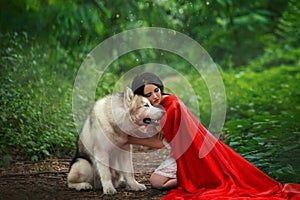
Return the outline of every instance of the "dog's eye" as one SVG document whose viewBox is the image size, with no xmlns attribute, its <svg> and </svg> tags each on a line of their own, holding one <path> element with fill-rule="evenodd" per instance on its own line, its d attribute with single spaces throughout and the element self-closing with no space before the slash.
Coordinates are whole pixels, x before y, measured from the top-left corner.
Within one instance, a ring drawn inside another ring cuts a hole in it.
<svg viewBox="0 0 300 200">
<path fill-rule="evenodd" d="M 144 104 L 144 107 L 151 107 L 147 104 Z"/>
</svg>

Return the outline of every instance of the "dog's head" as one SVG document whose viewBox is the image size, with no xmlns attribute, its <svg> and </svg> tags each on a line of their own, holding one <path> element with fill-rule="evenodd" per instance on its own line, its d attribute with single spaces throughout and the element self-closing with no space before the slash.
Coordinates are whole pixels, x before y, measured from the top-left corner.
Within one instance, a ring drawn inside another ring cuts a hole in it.
<svg viewBox="0 0 300 200">
<path fill-rule="evenodd" d="M 159 120 L 164 116 L 165 112 L 165 111 L 157 107 L 151 105 L 150 101 L 146 98 L 142 96 L 136 95 L 135 96 L 131 89 L 127 87 L 125 90 L 124 95 L 124 102 L 128 108 L 130 117 L 134 123 L 140 126 L 147 125 L 159 126 Z"/>
</svg>

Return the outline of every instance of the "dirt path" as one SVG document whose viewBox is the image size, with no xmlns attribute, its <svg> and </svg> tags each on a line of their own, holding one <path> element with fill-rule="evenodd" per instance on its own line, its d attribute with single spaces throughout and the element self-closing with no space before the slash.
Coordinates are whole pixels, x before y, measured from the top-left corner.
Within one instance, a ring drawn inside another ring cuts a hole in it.
<svg viewBox="0 0 300 200">
<path fill-rule="evenodd" d="M 138 147 L 140 148 L 135 147 L 133 157 L 136 180 L 147 186 L 147 191 L 135 192 L 127 191 L 123 188 L 118 189 L 118 194 L 110 196 L 104 195 L 103 196 L 102 191 L 83 191 L 79 192 L 68 188 L 66 181 L 70 159 L 52 159 L 39 162 L 21 161 L 15 161 L 11 163 L 9 170 L 0 169 L 0 200 L 13 199 L 13 200 L 22 199 L 44 199 L 106 199 L 121 200 L 129 199 L 150 200 L 159 199 L 165 195 L 168 191 L 163 191 L 152 189 L 149 182 L 149 178 L 154 169 L 167 157 L 168 153 L 165 149 L 159 151 Z"/>
</svg>

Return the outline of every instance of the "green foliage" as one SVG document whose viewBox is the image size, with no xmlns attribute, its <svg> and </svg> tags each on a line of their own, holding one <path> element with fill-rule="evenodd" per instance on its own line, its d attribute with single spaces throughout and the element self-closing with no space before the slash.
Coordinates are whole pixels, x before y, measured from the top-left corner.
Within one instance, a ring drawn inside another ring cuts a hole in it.
<svg viewBox="0 0 300 200">
<path fill-rule="evenodd" d="M 42 50 L 45 46 L 43 48 L 37 44 L 33 44 L 33 40 L 29 38 L 26 33 L 19 34 L 15 33 L 11 35 L 9 34 L 1 37 L 2 44 L 7 48 L 1 48 L 1 87 L 0 91 L 1 101 L 1 110 L 0 151 L 1 155 L 20 155 L 27 159 L 36 160 L 55 155 L 60 156 L 65 155 L 69 153 L 69 149 L 74 147 L 74 127 L 72 122 L 71 107 L 71 84 L 62 79 L 63 69 L 54 72 L 47 64 L 47 54 Z"/>
<path fill-rule="evenodd" d="M 296 0 L 290 0 L 288 6 L 287 10 L 283 12 L 283 16 L 281 17 L 279 21 L 278 28 L 276 32 L 279 36 L 279 37 L 283 38 L 284 44 L 285 45 L 287 45 L 295 47 L 299 47 L 300 39 L 300 28 L 299 30 L 300 24 L 299 14 L 300 10 L 300 2 Z"/>
<path fill-rule="evenodd" d="M 46 40 L 54 44 L 58 42 L 64 46 L 77 45 L 99 39 L 99 36 L 103 37 L 107 34 L 100 16 L 104 13 L 92 4 L 93 1 L 88 2 L 79 0 L 73 1 L 68 0 L 68 1 L 51 0 L 35 1 L 30 0 L 22 1 L 14 1 L 4 0 L 0 2 L 0 15 L 1 19 L 7 19 L 0 21 L 0 27 L 2 31 L 16 32 L 25 31 L 30 35 L 37 36 Z"/>
<path fill-rule="evenodd" d="M 202 43 L 214 59 L 223 67 L 236 67 L 247 63 L 251 59 L 263 53 L 263 48 L 260 47 L 264 45 L 269 41 L 268 38 L 270 32 L 272 33 L 276 23 L 276 19 L 279 15 L 280 11 L 286 7 L 287 3 L 286 1 L 277 1 L 273 2 L 267 1 L 236 1 L 220 0 L 215 2 L 209 1 L 210 2 L 207 6 L 207 15 L 205 16 L 209 22 L 205 27 L 209 32 L 206 38 L 201 38 Z"/>
<path fill-rule="evenodd" d="M 300 86 L 294 83 L 300 82 L 300 64 L 296 66 L 284 66 L 272 68 L 262 72 L 246 71 L 237 73 L 224 73 L 224 79 L 226 84 L 228 105 L 227 114 L 227 118 L 224 130 L 225 134 L 229 134 L 225 142 L 235 150 L 259 168 L 278 180 L 286 182 L 293 180 L 297 182 L 300 180 L 299 174 L 300 170 L 300 157 L 294 155 L 299 155 L 300 151 L 300 129 L 299 125 L 300 113 L 299 101 L 300 93 Z"/>
<path fill-rule="evenodd" d="M 27 1 L 16 1 L 2 0 L 0 3 L 0 15 L 1 19 L 7 19 L 0 21 L 0 30 L 4 31 L 24 31 L 32 35 L 44 38 L 52 43 L 59 43 L 65 46 L 73 46 L 97 43 L 112 35 L 125 30 L 141 27 L 163 27 L 173 29 L 186 34 L 193 38 L 206 48 L 217 63 L 219 63 L 223 68 L 234 67 L 247 64 L 249 60 L 262 54 L 264 49 L 262 47 L 274 42 L 273 34 L 277 28 L 277 24 L 281 14 L 288 5 L 288 1 L 283 0 L 271 1 L 273 0 L 257 1 L 233 1 L 229 0 L 207 1 L 199 1 L 195 2 L 189 1 L 128 1 L 116 0 L 112 1 L 108 0 L 102 1 L 93 0 L 85 1 L 80 0 L 72 1 L 45 0 L 39 1 L 25 0 Z M 297 20 L 297 10 L 293 11 L 294 7 L 290 6 L 289 10 L 285 11 L 287 16 L 281 20 L 281 26 L 284 30 L 283 35 L 288 31 L 291 35 L 296 30 L 298 23 L 294 23 L 286 28 L 291 19 Z M 292 9 L 294 14 L 288 14 Z M 297 5 L 294 0 L 292 5 Z"/>
</svg>

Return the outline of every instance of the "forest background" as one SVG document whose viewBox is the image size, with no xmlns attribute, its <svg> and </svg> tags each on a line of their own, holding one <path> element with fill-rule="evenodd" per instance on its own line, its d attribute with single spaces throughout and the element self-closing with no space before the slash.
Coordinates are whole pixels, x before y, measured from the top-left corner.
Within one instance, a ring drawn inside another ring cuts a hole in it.
<svg viewBox="0 0 300 200">
<path fill-rule="evenodd" d="M 221 132 L 224 142 L 270 176 L 282 182 L 300 182 L 300 17 L 300 2 L 296 0 L 258 0 L 252 1 L 230 0 L 184 1 L 158 0 L 154 1 L 92 0 L 14 0 L 0 0 L 0 70 L 0 106 L 0 167 L 8 168 L 12 160 L 29 160 L 36 161 L 51 158 L 71 158 L 75 150 L 75 142 L 77 134 L 72 115 L 72 91 L 77 72 L 88 53 L 104 40 L 123 31 L 143 27 L 159 27 L 172 29 L 187 35 L 202 45 L 212 58 L 221 72 L 225 86 L 227 99 L 226 121 Z M 198 98 L 190 99 L 184 95 L 185 89 L 177 94 L 184 100 L 189 100 L 190 109 L 201 109 L 201 121 L 206 127 L 209 123 L 211 107 L 209 96 L 204 82 L 195 74 L 190 65 L 181 58 L 167 54 L 161 61 L 183 74 L 192 84 Z M 151 62 L 161 55 L 160 51 L 153 49 L 145 49 L 131 52 L 114 62 L 99 84 L 96 93 L 98 98 L 112 92 L 116 81 L 132 67 Z M 193 108 L 198 103 L 200 108 Z"/>
</svg>

